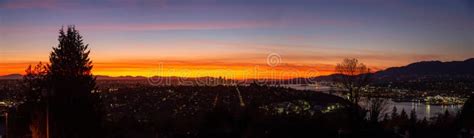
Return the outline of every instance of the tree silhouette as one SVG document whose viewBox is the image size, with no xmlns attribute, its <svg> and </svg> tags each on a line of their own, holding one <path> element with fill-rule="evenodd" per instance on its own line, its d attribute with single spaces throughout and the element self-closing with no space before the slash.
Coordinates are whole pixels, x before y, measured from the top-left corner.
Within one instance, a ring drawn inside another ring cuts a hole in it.
<svg viewBox="0 0 474 138">
<path fill-rule="evenodd" d="M 49 72 L 48 74 L 52 82 L 57 82 L 54 84 L 62 84 L 60 85 L 54 85 L 53 88 L 57 89 L 61 89 L 74 90 L 66 92 L 59 91 L 51 93 L 54 95 L 63 95 L 80 96 L 89 95 L 95 86 L 95 79 L 91 73 L 92 66 L 92 62 L 89 57 L 88 45 L 84 45 L 82 37 L 79 33 L 74 26 L 68 26 L 66 33 L 63 28 L 59 31 L 60 35 L 58 39 L 59 45 L 53 48 L 53 51 L 50 55 L 50 65 L 48 66 Z"/>
<path fill-rule="evenodd" d="M 369 77 L 370 69 L 366 67 L 363 63 L 360 63 L 357 59 L 353 58 L 352 59 L 346 58 L 341 63 L 337 64 L 337 65 L 335 69 L 337 74 L 342 75 L 338 78 L 336 78 L 336 81 L 342 84 L 343 89 L 344 89 L 348 92 L 349 96 L 349 100 L 355 104 L 358 104 L 359 99 L 362 88 L 366 86 L 367 85 L 369 81 Z"/>
<path fill-rule="evenodd" d="M 467 100 L 463 106 L 462 111 L 461 109 L 461 114 L 459 116 L 459 121 L 458 121 L 461 126 L 461 127 L 469 129 L 470 128 L 474 128 L 474 94 L 471 94 L 469 99 Z"/>
<path fill-rule="evenodd" d="M 48 67 L 48 82 L 50 83 L 51 87 L 48 94 L 49 108 L 48 108 L 50 115 L 48 116 L 50 127 L 50 137 L 94 137 L 98 130 L 99 125 L 97 123 L 98 115 L 95 107 L 97 102 L 92 95 L 92 91 L 95 87 L 95 78 L 91 75 L 92 63 L 88 56 L 90 52 L 88 49 L 88 45 L 85 45 L 81 36 L 74 26 L 68 26 L 66 31 L 63 27 L 59 32 L 59 43 L 57 47 L 53 47 L 53 51 L 50 55 L 50 64 Z"/>
<path fill-rule="evenodd" d="M 369 108 L 368 106 L 369 114 L 369 121 L 372 123 L 376 123 L 380 120 L 381 120 L 386 111 L 387 104 L 388 104 L 386 100 L 380 98 L 377 98 L 369 100 Z"/>
<path fill-rule="evenodd" d="M 22 104 L 20 104 L 14 108 L 9 109 L 8 113 L 9 115 L 8 120 L 6 124 L 8 137 L 25 137 L 29 136 L 34 137 L 44 137 L 46 134 L 46 125 L 45 112 L 46 106 L 42 99 L 42 95 L 45 91 L 47 86 L 45 82 L 46 78 L 47 70 L 46 66 L 40 62 L 40 63 L 34 66 L 30 65 L 28 67 L 25 71 L 26 74 L 23 77 L 22 89 L 20 95 L 14 99 L 21 101 Z"/>
<path fill-rule="evenodd" d="M 41 99 L 47 87 L 46 80 L 45 82 L 47 75 L 47 66 L 41 62 L 38 63 L 38 64 L 33 67 L 33 66 L 29 65 L 29 66 L 25 71 L 26 74 L 23 76 L 23 80 L 24 88 L 25 88 L 24 95 L 23 97 L 26 102 L 37 102 L 41 101 Z"/>
<path fill-rule="evenodd" d="M 24 75 L 23 80 L 25 88 L 23 101 L 24 101 L 23 108 L 27 111 L 29 118 L 29 129 L 33 137 L 42 137 L 46 136 L 46 102 L 44 98 L 48 88 L 47 79 L 47 72 L 48 74 L 47 66 L 41 62 L 33 67 L 31 65 L 25 70 L 26 74 Z"/>
<path fill-rule="evenodd" d="M 413 108 L 410 113 L 410 119 L 409 117 L 410 127 L 414 128 L 416 126 L 417 120 L 416 110 Z"/>
<path fill-rule="evenodd" d="M 397 108 L 395 106 L 392 108 L 391 119 L 393 120 L 398 118 Z"/>
</svg>

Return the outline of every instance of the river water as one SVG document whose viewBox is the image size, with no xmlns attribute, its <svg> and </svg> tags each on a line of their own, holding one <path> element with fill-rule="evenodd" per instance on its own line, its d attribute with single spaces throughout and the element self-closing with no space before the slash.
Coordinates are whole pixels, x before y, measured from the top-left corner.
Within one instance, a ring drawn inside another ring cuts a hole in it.
<svg viewBox="0 0 474 138">
<path fill-rule="evenodd" d="M 409 116 L 412 109 L 415 109 L 417 116 L 418 119 L 422 119 L 426 117 L 426 119 L 431 119 L 429 118 L 435 117 L 439 114 L 444 114 L 446 110 L 451 114 L 449 115 L 456 115 L 457 112 L 462 109 L 462 105 L 429 105 L 424 103 L 418 102 L 397 102 L 390 100 L 392 99 L 387 99 L 388 103 L 385 114 L 386 113 L 390 114 L 392 112 L 392 108 L 395 106 L 397 109 L 398 114 L 399 112 L 400 114 L 403 109 Z M 283 87 L 288 87 L 293 88 L 299 90 L 310 90 L 317 91 L 325 93 L 329 91 L 331 87 L 325 86 L 314 86 L 290 85 L 286 85 Z"/>
<path fill-rule="evenodd" d="M 462 109 L 462 105 L 429 105 L 424 103 L 412 102 L 394 102 L 390 100 L 388 104 L 390 108 L 389 108 L 388 112 L 391 113 L 393 107 L 395 106 L 399 114 L 403 109 L 409 116 L 410 110 L 415 109 L 417 116 L 417 118 L 422 119 L 425 117 L 428 119 L 432 118 L 430 117 L 435 117 L 439 114 L 444 114 L 446 110 L 447 111 L 452 115 L 456 115 L 457 112 Z"/>
</svg>

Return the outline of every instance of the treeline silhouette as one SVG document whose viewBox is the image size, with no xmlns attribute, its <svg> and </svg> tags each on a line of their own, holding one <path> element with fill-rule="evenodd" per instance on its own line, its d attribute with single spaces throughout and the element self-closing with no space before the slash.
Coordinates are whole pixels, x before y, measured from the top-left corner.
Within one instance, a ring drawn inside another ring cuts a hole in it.
<svg viewBox="0 0 474 138">
<path fill-rule="evenodd" d="M 88 46 L 83 43 L 82 37 L 73 25 L 59 31 L 59 43 L 50 54 L 50 63 L 28 67 L 21 85 L 14 85 L 21 89 L 21 93 L 0 95 L 15 100 L 15 105 L 8 108 L 6 121 L 3 117 L 1 121 L 7 123 L 7 137 L 65 137 L 69 138 L 96 137 L 472 137 L 474 125 L 474 95 L 470 97 L 460 112 L 454 115 L 448 112 L 433 118 L 417 119 L 415 111 L 403 111 L 399 114 L 395 107 L 391 112 L 384 112 L 387 107 L 383 99 L 368 99 L 369 107 L 359 107 L 360 93 L 367 84 L 368 76 L 364 76 L 369 70 L 355 59 L 347 59 L 337 66 L 340 73 L 346 75 L 338 80 L 349 90 L 350 95 L 349 100 L 336 96 L 312 91 L 303 91 L 280 87 L 271 87 L 254 83 L 248 86 L 229 85 L 209 86 L 155 86 L 139 84 L 132 84 L 124 85 L 116 84 L 113 88 L 97 87 L 95 77 L 91 74 L 92 62 L 89 58 Z M 8 86 L 1 86 L 1 91 L 16 91 Z"/>
<path fill-rule="evenodd" d="M 12 131 L 6 133 L 8 137 L 22 137 L 26 134 L 31 134 L 32 137 L 100 137 L 100 118 L 97 97 L 92 95 L 92 90 L 95 89 L 95 78 L 91 75 L 92 63 L 89 57 L 88 45 L 85 45 L 81 36 L 74 26 L 68 26 L 67 29 L 62 28 L 59 32 L 58 46 L 53 48 L 49 58 L 50 64 L 44 64 L 40 63 L 32 68 L 31 64 L 26 71 L 24 78 L 24 94 L 25 98 L 22 104 L 18 106 L 17 111 L 8 116 L 13 120 L 9 122 L 13 126 L 7 126 L 7 129 Z M 21 127 L 26 124 L 32 133 L 23 133 Z"/>
</svg>

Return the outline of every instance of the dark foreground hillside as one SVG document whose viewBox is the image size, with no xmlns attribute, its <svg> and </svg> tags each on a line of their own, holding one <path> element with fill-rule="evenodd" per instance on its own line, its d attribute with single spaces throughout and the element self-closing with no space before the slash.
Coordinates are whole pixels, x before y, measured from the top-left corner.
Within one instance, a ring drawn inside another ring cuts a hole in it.
<svg viewBox="0 0 474 138">
<path fill-rule="evenodd" d="M 99 122 L 100 128 L 99 134 L 93 134 L 100 137 L 146 137 L 283 137 L 407 137 L 469 137 L 473 123 L 472 114 L 473 97 L 464 105 L 464 109 L 457 115 L 452 115 L 447 112 L 434 117 L 417 120 L 416 113 L 412 111 L 405 111 L 397 112 L 396 108 L 391 109 L 391 105 L 386 105 L 363 107 L 353 105 L 348 101 L 340 97 L 312 91 L 301 91 L 287 88 L 260 86 L 255 84 L 248 86 L 153 86 L 142 84 L 128 84 L 114 83 L 99 85 L 93 96 L 99 98 L 98 114 L 102 116 Z M 17 99 L 22 96 L 17 93 L 21 88 L 17 81 L 2 81 L 0 89 L 3 101 L 17 101 L 12 106 L 2 108 L 2 112 L 8 110 L 8 136 L 31 137 L 38 131 L 32 128 L 46 129 L 38 126 L 46 117 L 44 106 L 29 104 Z M 1 124 L 6 125 L 5 115 L 0 120 Z M 377 110 L 381 112 L 377 116 L 372 116 Z M 5 128 L 0 127 L 1 131 L 6 132 Z M 31 113 L 40 115 L 32 117 Z"/>
<path fill-rule="evenodd" d="M 417 120 L 416 113 L 412 111 L 404 111 L 400 114 L 388 105 L 364 107 L 356 106 L 343 98 L 327 94 L 311 91 L 302 91 L 285 88 L 261 86 L 254 84 L 248 86 L 165 86 L 131 85 L 108 87 L 102 87 L 101 93 L 96 93 L 100 98 L 104 113 L 103 127 L 105 137 L 451 137 L 458 136 L 462 137 L 469 136 L 469 120 L 471 111 L 463 111 L 463 116 L 454 116 L 447 113 L 431 118 Z M 376 117 L 371 115 L 378 108 L 381 112 Z M 465 109 L 472 109 L 467 105 Z M 384 111 L 382 108 L 389 109 Z"/>
<path fill-rule="evenodd" d="M 272 137 L 305 136 L 311 135 L 336 137 L 338 128 L 350 128 L 351 120 L 342 112 L 351 106 L 349 102 L 339 97 L 311 91 L 299 91 L 291 89 L 260 86 L 219 86 L 213 87 L 199 86 L 180 86 L 178 87 L 144 87 L 122 88 L 101 94 L 101 98 L 106 110 L 105 123 L 108 137 L 154 137 L 158 136 L 171 137 L 191 136 L 214 137 Z"/>
</svg>

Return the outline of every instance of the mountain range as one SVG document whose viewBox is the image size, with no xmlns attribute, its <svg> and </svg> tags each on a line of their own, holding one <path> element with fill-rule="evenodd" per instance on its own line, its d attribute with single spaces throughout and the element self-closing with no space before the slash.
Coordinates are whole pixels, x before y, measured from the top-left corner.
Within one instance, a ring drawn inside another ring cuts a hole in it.
<svg viewBox="0 0 474 138">
<path fill-rule="evenodd" d="M 371 78 L 377 80 L 409 80 L 421 78 L 451 79 L 454 77 L 458 78 L 461 77 L 470 77 L 470 79 L 474 79 L 474 58 L 472 58 L 462 61 L 451 61 L 447 62 L 435 61 L 424 61 L 412 63 L 405 66 L 395 67 L 391 67 L 384 70 L 378 71 L 371 74 Z M 341 74 L 331 74 L 333 75 L 321 76 L 311 78 L 311 80 L 316 81 L 331 81 L 341 76 Z M 303 79 L 301 78 L 295 78 L 298 79 Z"/>
<path fill-rule="evenodd" d="M 380 78 L 401 77 L 418 76 L 422 76 L 445 75 L 451 75 L 455 76 L 460 75 L 474 75 L 474 58 L 473 58 L 462 61 L 441 62 L 439 61 L 426 61 L 413 63 L 406 66 L 388 68 L 384 70 L 375 73 L 373 77 Z"/>
<path fill-rule="evenodd" d="M 23 76 L 20 74 L 10 74 L 8 75 L 0 76 L 0 80 L 3 79 L 3 80 L 8 79 L 22 79 Z"/>
</svg>

